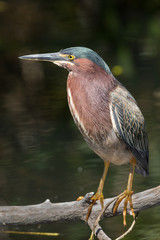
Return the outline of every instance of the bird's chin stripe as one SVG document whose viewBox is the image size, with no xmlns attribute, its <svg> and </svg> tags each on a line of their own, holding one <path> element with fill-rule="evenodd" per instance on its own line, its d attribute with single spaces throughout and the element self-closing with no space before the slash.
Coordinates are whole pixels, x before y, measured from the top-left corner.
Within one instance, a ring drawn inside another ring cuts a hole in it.
<svg viewBox="0 0 160 240">
<path fill-rule="evenodd" d="M 59 66 L 65 68 L 69 68 L 67 67 L 72 66 L 75 64 L 73 62 L 65 61 L 53 61 L 53 63 Z"/>
</svg>

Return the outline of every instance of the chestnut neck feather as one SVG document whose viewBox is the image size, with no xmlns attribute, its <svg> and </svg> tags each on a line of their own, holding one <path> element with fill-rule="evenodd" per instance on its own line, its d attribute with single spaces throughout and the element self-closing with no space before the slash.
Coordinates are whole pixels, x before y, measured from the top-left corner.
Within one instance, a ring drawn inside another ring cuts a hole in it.
<svg viewBox="0 0 160 240">
<path fill-rule="evenodd" d="M 112 127 L 109 106 L 110 102 L 110 98 L 109 93 L 116 88 L 118 83 L 115 79 L 112 74 L 109 74 L 103 69 L 91 61 L 87 59 L 76 59 L 77 68 L 72 71 L 69 74 L 67 82 L 68 100 L 70 109 L 74 119 L 81 132 L 86 139 L 86 134 L 92 136 L 96 135 L 101 133 L 97 133 L 97 129 L 101 129 L 103 133 L 106 132 L 106 134 L 109 133 Z M 76 114 L 74 113 L 76 109 Z M 97 124 L 99 127 L 97 128 Z"/>
</svg>

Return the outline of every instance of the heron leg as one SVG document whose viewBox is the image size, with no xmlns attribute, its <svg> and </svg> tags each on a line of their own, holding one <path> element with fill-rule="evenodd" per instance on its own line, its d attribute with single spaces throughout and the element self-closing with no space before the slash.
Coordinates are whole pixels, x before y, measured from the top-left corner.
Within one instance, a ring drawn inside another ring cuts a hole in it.
<svg viewBox="0 0 160 240">
<path fill-rule="evenodd" d="M 132 198 L 133 191 L 132 190 L 133 178 L 135 167 L 136 162 L 135 158 L 132 158 L 131 163 L 130 171 L 128 179 L 128 182 L 126 190 L 117 197 L 117 201 L 116 202 L 113 210 L 113 214 L 115 214 L 119 205 L 122 201 L 124 198 L 124 202 L 123 217 L 123 223 L 125 227 L 126 225 L 126 219 L 127 205 L 129 201 L 130 209 L 131 209 L 133 218 L 135 218 L 135 215 L 133 207 Z"/>
<path fill-rule="evenodd" d="M 93 206 L 97 200 L 100 200 L 100 203 L 103 210 L 104 205 L 103 200 L 104 199 L 103 192 L 104 183 L 106 178 L 109 167 L 109 162 L 104 162 L 104 169 L 103 174 L 101 179 L 96 193 L 91 199 L 92 202 L 91 203 L 88 209 L 88 211 L 86 216 L 86 220 L 87 222 L 89 217 Z"/>
</svg>

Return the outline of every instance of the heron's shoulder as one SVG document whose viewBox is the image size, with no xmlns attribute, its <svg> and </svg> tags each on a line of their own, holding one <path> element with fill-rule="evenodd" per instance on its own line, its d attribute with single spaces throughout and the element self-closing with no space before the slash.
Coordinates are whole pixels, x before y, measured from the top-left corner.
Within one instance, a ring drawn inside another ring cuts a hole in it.
<svg viewBox="0 0 160 240">
<path fill-rule="evenodd" d="M 137 105 L 137 103 L 135 99 L 132 95 L 122 84 L 118 83 L 116 87 L 111 91 L 111 98 L 118 99 L 116 100 L 123 99 L 125 101 L 132 102 Z"/>
</svg>

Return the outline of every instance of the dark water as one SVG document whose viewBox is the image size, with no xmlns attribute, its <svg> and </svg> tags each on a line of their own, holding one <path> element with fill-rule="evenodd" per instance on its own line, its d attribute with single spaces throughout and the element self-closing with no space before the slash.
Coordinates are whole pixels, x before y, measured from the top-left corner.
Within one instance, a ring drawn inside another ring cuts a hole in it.
<svg viewBox="0 0 160 240">
<path fill-rule="evenodd" d="M 67 105 L 66 94 L 66 86 L 67 72 L 50 63 L 31 62 L 19 61 L 18 56 L 31 53 L 53 52 L 71 46 L 87 46 L 98 52 L 105 60 L 114 72 L 116 76 L 128 89 L 136 99 L 145 117 L 150 143 L 150 175 L 144 178 L 135 174 L 134 183 L 134 191 L 136 192 L 157 186 L 160 182 L 160 150 L 159 146 L 160 134 L 160 67 L 159 62 L 160 54 L 159 47 L 160 37 L 158 1 L 146 1 L 144 6 L 139 3 L 123 1 L 63 1 L 13 1 L 0 1 L 0 143 L 0 205 L 26 205 L 40 203 L 49 198 L 53 202 L 62 202 L 74 200 L 79 196 L 91 191 L 96 191 L 103 169 L 103 163 L 87 146 L 74 124 Z M 16 227 L 8 228 L 15 230 L 60 232 L 60 236 L 54 239 L 89 239 L 90 230 L 85 223 L 58 223 L 56 224 L 45 224 L 26 227 Z M 125 239 L 160 239 L 160 207 L 140 212 L 138 221 L 132 233 Z M 107 178 L 104 191 L 105 197 L 114 196 L 123 191 L 127 183 L 129 166 L 111 166 Z M 102 224 L 104 229 L 108 235 L 114 238 L 123 232 L 122 217 L 117 217 L 104 220 Z M 0 235 L 0 239 L 22 239 L 22 236 L 13 235 Z M 44 237 L 23 236 L 23 239 L 46 239 Z M 120 69 L 119 74 L 114 67 L 118 65 Z"/>
</svg>

